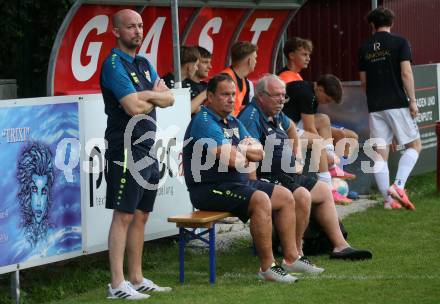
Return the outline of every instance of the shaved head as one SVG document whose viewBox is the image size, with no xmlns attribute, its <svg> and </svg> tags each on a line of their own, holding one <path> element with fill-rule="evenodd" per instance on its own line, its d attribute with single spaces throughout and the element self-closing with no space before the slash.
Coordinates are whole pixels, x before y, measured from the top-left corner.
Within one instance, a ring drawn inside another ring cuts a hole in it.
<svg viewBox="0 0 440 304">
<path fill-rule="evenodd" d="M 118 28 L 122 26 L 121 25 L 129 19 L 135 17 L 141 18 L 140 14 L 133 10 L 129 9 L 122 9 L 115 13 L 112 17 L 112 23 L 114 28 Z"/>
<path fill-rule="evenodd" d="M 141 45 L 143 36 L 143 21 L 141 15 L 137 12 L 133 10 L 129 9 L 122 9 L 115 13 L 112 17 L 113 28 L 112 31 L 114 35 L 117 39 L 117 44 L 120 49 L 131 55 L 135 54 L 136 49 Z"/>
</svg>

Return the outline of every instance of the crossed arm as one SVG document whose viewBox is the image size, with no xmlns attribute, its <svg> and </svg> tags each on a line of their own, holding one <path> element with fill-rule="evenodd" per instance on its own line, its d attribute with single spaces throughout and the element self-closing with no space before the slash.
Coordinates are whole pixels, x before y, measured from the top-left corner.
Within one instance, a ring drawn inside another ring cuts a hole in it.
<svg viewBox="0 0 440 304">
<path fill-rule="evenodd" d="M 168 107 L 173 105 L 174 101 L 174 97 L 171 91 L 165 84 L 162 79 L 157 79 L 155 82 L 152 90 L 147 90 L 130 94 L 123 97 L 120 101 L 122 106 L 126 113 L 132 116 L 143 114 L 147 114 L 152 111 L 155 106 L 163 108 Z"/>
<path fill-rule="evenodd" d="M 244 138 L 238 146 L 238 148 L 230 144 L 225 144 L 215 147 L 209 151 L 217 157 L 220 161 L 225 164 L 229 167 L 237 168 L 238 167 L 245 167 L 251 162 L 257 162 L 263 160 L 264 156 L 264 150 L 261 144 L 257 141 L 249 137 Z"/>
</svg>

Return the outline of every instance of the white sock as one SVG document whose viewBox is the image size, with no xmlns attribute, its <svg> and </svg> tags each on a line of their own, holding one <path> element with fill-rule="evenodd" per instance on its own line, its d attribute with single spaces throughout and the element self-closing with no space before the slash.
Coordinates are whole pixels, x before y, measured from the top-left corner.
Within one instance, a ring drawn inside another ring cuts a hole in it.
<svg viewBox="0 0 440 304">
<path fill-rule="evenodd" d="M 407 148 L 401 157 L 399 161 L 398 168 L 394 184 L 396 184 L 400 189 L 404 189 L 405 184 L 418 159 L 419 154 L 416 150 L 412 148 Z"/>
<path fill-rule="evenodd" d="M 335 164 L 337 164 L 341 161 L 340 160 L 337 154 L 336 154 L 334 146 L 331 144 L 327 144 L 325 147 L 326 152 L 329 158 L 331 158 Z"/>
<path fill-rule="evenodd" d="M 385 161 L 376 161 L 376 162 L 378 166 L 382 163 L 383 163 L 382 169 L 379 171 L 374 173 L 374 175 L 376 182 L 378 188 L 383 197 L 385 202 L 390 202 L 391 198 L 388 194 L 388 190 L 390 186 L 389 175 L 388 163 Z"/>
<path fill-rule="evenodd" d="M 327 144 L 325 147 L 326 153 L 327 151 L 328 156 L 334 158 L 335 154 L 335 150 L 333 145 L 331 144 Z"/>
<path fill-rule="evenodd" d="M 325 145 L 325 148 L 327 152 L 333 152 L 334 154 L 335 150 L 335 149 L 333 145 L 332 144 L 329 144 Z"/>
<path fill-rule="evenodd" d="M 332 182 L 330 173 L 328 171 L 326 172 L 320 172 L 316 173 L 318 180 L 322 181 L 329 185 L 330 188 L 332 188 Z"/>
<path fill-rule="evenodd" d="M 342 169 L 346 164 L 347 166 L 348 161 L 348 157 L 344 156 L 343 155 L 340 159 L 340 163 L 339 165 Z"/>
</svg>

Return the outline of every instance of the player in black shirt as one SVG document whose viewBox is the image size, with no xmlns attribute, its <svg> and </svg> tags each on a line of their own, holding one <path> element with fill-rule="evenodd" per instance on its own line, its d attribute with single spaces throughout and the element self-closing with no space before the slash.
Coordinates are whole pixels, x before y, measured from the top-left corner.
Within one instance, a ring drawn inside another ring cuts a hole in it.
<svg viewBox="0 0 440 304">
<path fill-rule="evenodd" d="M 343 133 L 338 139 L 347 137 L 357 140 L 357 136 L 353 131 L 346 129 L 341 130 L 332 127 L 328 116 L 317 112 L 318 104 L 325 104 L 333 102 L 338 103 L 342 103 L 342 87 L 338 77 L 329 74 L 320 76 L 317 82 L 297 81 L 291 82 L 286 88 L 287 95 L 290 97 L 291 101 L 285 105 L 285 113 L 296 123 L 298 128 L 302 129 L 308 133 L 300 134 L 301 138 L 311 139 L 308 134 L 313 134 L 318 135 L 325 140 L 331 140 L 324 145 L 326 150 L 329 155 L 329 159 L 332 159 L 335 155 L 333 143 L 331 139 L 337 137 L 332 133 Z M 330 163 L 329 172 L 332 177 L 338 177 L 348 179 L 354 179 L 354 175 L 343 170 L 336 165 Z M 347 151 L 344 156 L 349 156 Z"/>
<path fill-rule="evenodd" d="M 207 82 L 204 80 L 208 80 L 209 73 L 212 67 L 211 63 L 212 55 L 209 51 L 202 47 L 198 46 L 198 50 L 200 55 L 198 66 L 196 73 L 189 79 L 189 83 L 191 90 L 191 95 L 192 105 L 191 109 L 193 115 L 201 110 L 199 109 L 206 99 Z"/>
<path fill-rule="evenodd" d="M 193 88 L 193 82 L 191 79 L 197 71 L 200 58 L 200 54 L 197 47 L 193 46 L 181 46 L 180 51 L 181 70 L 182 88 L 190 88 L 191 98 L 191 114 L 197 112 L 203 100 L 195 103 L 192 90 Z M 171 73 L 169 73 L 163 77 L 166 85 L 170 88 L 174 88 L 175 84 L 175 76 Z"/>
<path fill-rule="evenodd" d="M 409 44 L 405 38 L 390 33 L 394 18 L 394 13 L 388 9 L 380 7 L 369 13 L 367 18 L 374 34 L 362 44 L 359 50 L 359 68 L 362 87 L 366 90 L 368 109 L 369 109 L 370 137 L 381 139 L 386 145 L 377 144 L 376 149 L 380 156 L 376 161 L 380 163 L 378 172 L 374 172 L 378 187 L 384 198 L 384 208 L 389 209 L 399 209 L 402 205 L 409 210 L 414 210 L 415 208 L 406 195 L 404 187 L 410 173 L 416 164 L 421 148 L 421 143 L 418 128 L 414 119 L 418 113 L 418 108 L 416 103 L 413 76 L 411 66 L 411 52 Z M 405 145 L 405 150 L 399 162 L 394 184 L 390 187 L 388 164 L 389 146 L 392 142 L 394 137 L 400 145 Z"/>
</svg>

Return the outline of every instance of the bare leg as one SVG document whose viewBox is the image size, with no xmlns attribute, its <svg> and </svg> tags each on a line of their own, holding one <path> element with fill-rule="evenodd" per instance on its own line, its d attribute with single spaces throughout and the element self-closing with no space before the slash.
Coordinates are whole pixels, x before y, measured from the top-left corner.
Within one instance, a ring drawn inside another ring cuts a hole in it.
<svg viewBox="0 0 440 304">
<path fill-rule="evenodd" d="M 315 114 L 315 126 L 317 130 L 319 135 L 325 140 L 326 140 L 326 146 L 329 144 L 333 145 L 332 130 L 330 120 L 328 116 L 326 114 L 318 113 L 319 114 Z M 338 156 L 334 152 L 334 148 L 333 151 L 329 150 L 327 150 L 328 158 L 328 165 L 331 166 L 339 163 L 340 161 Z"/>
<path fill-rule="evenodd" d="M 295 202 L 292 193 L 286 188 L 276 185 L 271 198 L 272 210 L 277 211 L 277 219 L 275 223 L 280 239 L 281 245 L 283 249 L 284 259 L 288 264 L 295 262 L 298 258 L 298 250 L 296 246 L 296 231 Z"/>
<path fill-rule="evenodd" d="M 114 210 L 113 215 L 112 222 L 110 228 L 108 240 L 109 254 L 110 265 L 111 279 L 111 284 L 112 288 L 116 288 L 124 280 L 123 267 L 123 262 L 126 243 L 127 237 L 127 233 L 129 226 L 133 219 L 133 215 L 131 214 Z"/>
<path fill-rule="evenodd" d="M 272 235 L 271 202 L 267 194 L 261 191 L 255 191 L 250 200 L 248 210 L 250 217 L 250 231 L 259 257 L 261 270 L 265 271 L 270 267 L 274 260 L 272 249 Z"/>
<path fill-rule="evenodd" d="M 333 245 L 335 251 L 339 251 L 349 246 L 343 236 L 339 226 L 339 222 L 337 213 L 331 192 L 325 183 L 318 181 L 314 188 L 310 191 L 311 197 L 313 204 L 313 212 L 317 220 L 322 227 L 325 232 Z"/>
<path fill-rule="evenodd" d="M 318 140 L 322 140 L 322 137 L 317 134 L 312 133 L 310 132 L 304 131 L 300 138 L 303 139 L 307 140 L 307 145 L 309 149 L 312 149 L 312 154 L 311 159 L 309 171 L 314 172 L 318 171 L 318 172 L 322 173 L 323 172 L 328 172 L 329 160 L 329 158 L 326 152 L 326 151 L 322 145 L 321 146 L 320 144 L 318 149 L 313 149 L 314 148 L 313 143 Z M 315 166 L 317 157 L 318 159 L 319 157 L 319 162 L 318 166 Z"/>
<path fill-rule="evenodd" d="M 309 223 L 311 204 L 311 196 L 308 190 L 303 187 L 298 187 L 293 193 L 294 198 L 295 202 L 296 224 L 296 245 L 299 255 L 303 256 L 302 247 L 302 240 L 306 229 Z"/>
<path fill-rule="evenodd" d="M 331 125 L 329 117 L 325 114 L 319 113 L 314 115 L 315 121 L 315 126 L 320 136 L 325 139 L 329 139 L 332 138 Z"/>
<path fill-rule="evenodd" d="M 349 138 L 358 141 L 358 135 L 353 131 L 349 129 L 345 129 L 331 128 L 332 135 L 334 139 L 334 143 L 335 147 L 338 141 L 342 139 Z M 344 155 L 342 156 L 349 157 L 350 148 L 350 144 L 346 144 L 344 150 Z"/>
<path fill-rule="evenodd" d="M 381 148 L 375 147 L 375 149 L 374 150 L 380 155 L 376 155 L 374 161 L 388 161 L 389 153 L 390 149 L 390 145 L 386 145 L 385 147 L 379 147 Z"/>
<path fill-rule="evenodd" d="M 127 237 L 127 254 L 128 276 L 130 282 L 134 284 L 138 284 L 142 282 L 143 278 L 142 267 L 142 256 L 144 241 L 144 233 L 145 225 L 149 217 L 149 213 L 143 212 L 139 210 L 135 210 L 134 218 L 129 227 Z"/>
<path fill-rule="evenodd" d="M 421 152 L 422 148 L 421 140 L 419 139 L 417 139 L 405 145 L 406 148 L 411 148 L 415 149 L 419 154 Z"/>
<path fill-rule="evenodd" d="M 322 148 L 320 151 L 320 160 L 318 172 L 322 173 L 323 172 L 328 172 L 329 170 L 329 160 L 333 163 L 333 158 L 330 158 L 327 153 L 325 149 Z"/>
</svg>

